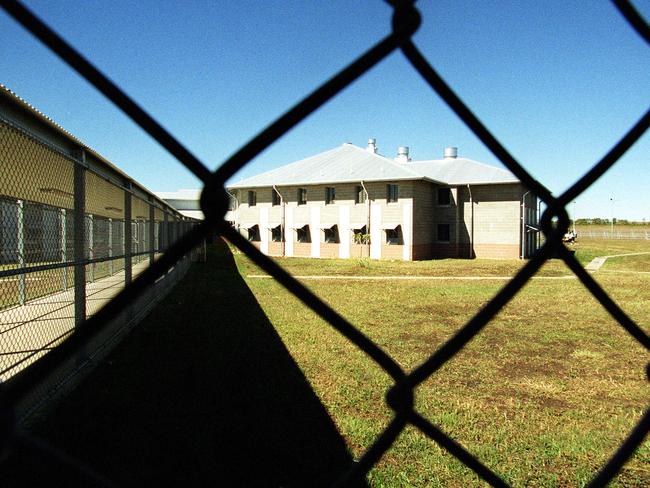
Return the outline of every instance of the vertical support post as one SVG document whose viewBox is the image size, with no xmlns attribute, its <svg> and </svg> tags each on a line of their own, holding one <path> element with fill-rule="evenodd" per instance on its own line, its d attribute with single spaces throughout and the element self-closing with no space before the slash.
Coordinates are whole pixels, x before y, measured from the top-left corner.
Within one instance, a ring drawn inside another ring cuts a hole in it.
<svg viewBox="0 0 650 488">
<path fill-rule="evenodd" d="M 81 163 L 74 164 L 74 258 L 75 262 L 74 271 L 74 290 L 75 312 L 75 326 L 79 326 L 86 318 L 86 295 L 85 242 L 85 166 L 86 158 L 85 151 L 81 149 L 80 154 Z"/>
<path fill-rule="evenodd" d="M 17 263 L 19 269 L 25 267 L 24 242 L 24 202 L 21 200 L 17 200 Z M 22 272 L 18 277 L 18 303 L 24 306 L 26 294 L 26 273 Z"/>
<path fill-rule="evenodd" d="M 155 235 L 155 213 L 154 206 L 149 202 L 149 234 L 148 238 L 149 244 L 149 255 L 150 265 L 154 263 L 155 249 L 155 239 L 154 241 Z"/>
<path fill-rule="evenodd" d="M 161 247 L 165 250 L 169 247 L 169 216 L 167 212 L 165 212 L 164 215 L 163 235 L 163 242 Z"/>
<path fill-rule="evenodd" d="M 125 282 L 125 286 L 127 286 L 132 282 L 132 229 L 131 225 L 132 223 L 131 206 L 132 202 L 130 190 L 130 183 L 127 183 L 125 188 L 124 197 L 125 195 L 124 206 L 124 262 Z"/>
<path fill-rule="evenodd" d="M 87 216 L 88 226 L 88 258 L 92 260 L 95 256 L 94 249 L 94 217 L 91 213 Z M 94 283 L 94 277 L 95 263 L 90 263 L 89 270 L 89 282 Z"/>
<path fill-rule="evenodd" d="M 66 214 L 66 209 L 62 208 L 60 212 L 61 242 L 60 241 L 61 249 L 61 262 L 65 263 L 67 260 L 67 237 Z M 64 266 L 62 276 L 62 290 L 66 291 L 68 287 L 68 268 Z"/>
<path fill-rule="evenodd" d="M 108 217 L 108 258 L 112 258 L 113 254 L 113 239 L 112 235 L 113 219 Z M 109 271 L 109 275 L 113 275 L 114 270 L 113 269 L 113 260 L 108 260 Z"/>
</svg>

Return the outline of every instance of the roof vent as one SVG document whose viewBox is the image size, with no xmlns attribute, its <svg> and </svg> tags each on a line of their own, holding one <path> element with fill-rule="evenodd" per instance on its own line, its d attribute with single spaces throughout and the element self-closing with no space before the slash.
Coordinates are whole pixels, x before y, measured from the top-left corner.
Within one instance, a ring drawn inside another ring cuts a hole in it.
<svg viewBox="0 0 650 488">
<path fill-rule="evenodd" d="M 373 153 L 377 153 L 376 139 L 374 138 L 369 138 L 368 141 L 367 151 Z"/>
<path fill-rule="evenodd" d="M 409 154 L 409 147 L 404 146 L 400 146 L 399 148 L 398 146 L 397 156 L 395 159 L 396 162 L 402 163 L 406 163 L 410 161 Z"/>
<path fill-rule="evenodd" d="M 457 157 L 457 147 L 446 147 L 444 150 L 444 158 L 447 159 L 451 158 L 452 159 L 456 159 Z"/>
</svg>

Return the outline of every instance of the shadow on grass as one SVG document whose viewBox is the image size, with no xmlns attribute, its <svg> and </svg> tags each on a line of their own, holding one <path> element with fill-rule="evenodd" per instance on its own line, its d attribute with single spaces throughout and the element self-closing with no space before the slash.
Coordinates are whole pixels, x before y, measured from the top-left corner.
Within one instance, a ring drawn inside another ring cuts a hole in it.
<svg viewBox="0 0 650 488">
<path fill-rule="evenodd" d="M 328 486 L 352 461 L 343 440 L 329 416 L 236 269 L 232 256 L 225 245 L 220 242 L 209 249 L 208 262 L 194 265 L 186 277 L 170 294 L 78 388 L 33 427 L 34 434 L 77 459 L 120 486 L 186 485 L 217 486 Z M 5 481 L 13 480 L 22 486 L 55 486 L 88 485 L 88 480 L 44 455 L 17 449 L 5 465 Z"/>
</svg>

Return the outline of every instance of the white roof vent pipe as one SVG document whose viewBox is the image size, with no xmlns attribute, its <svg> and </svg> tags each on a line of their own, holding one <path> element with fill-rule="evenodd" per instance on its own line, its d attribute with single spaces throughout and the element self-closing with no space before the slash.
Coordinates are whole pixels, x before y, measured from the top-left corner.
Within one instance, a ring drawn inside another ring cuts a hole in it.
<svg viewBox="0 0 650 488">
<path fill-rule="evenodd" d="M 368 141 L 367 151 L 373 153 L 377 153 L 376 139 L 374 138 L 369 138 Z"/>
<path fill-rule="evenodd" d="M 456 159 L 457 157 L 457 147 L 446 147 L 444 150 L 444 158 L 447 159 Z"/>
<path fill-rule="evenodd" d="M 399 148 L 398 146 L 397 156 L 395 159 L 396 162 L 401 163 L 406 163 L 412 160 L 409 156 L 409 147 L 404 146 L 400 146 Z"/>
</svg>

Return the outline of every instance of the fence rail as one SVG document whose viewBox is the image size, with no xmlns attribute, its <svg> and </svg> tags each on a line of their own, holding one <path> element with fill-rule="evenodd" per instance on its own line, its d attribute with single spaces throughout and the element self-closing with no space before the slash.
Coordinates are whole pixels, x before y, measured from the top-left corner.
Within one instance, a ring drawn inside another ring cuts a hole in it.
<svg viewBox="0 0 650 488">
<path fill-rule="evenodd" d="M 586 231 L 582 230 L 578 233 L 579 237 L 598 239 L 630 240 L 650 240 L 650 231 L 613 231 L 615 232 L 607 231 Z"/>
<path fill-rule="evenodd" d="M 336 486 L 345 486 L 366 475 L 408 425 L 415 427 L 471 469 L 482 479 L 494 486 L 507 486 L 503 479 L 417 411 L 414 405 L 414 390 L 451 359 L 496 316 L 548 259 L 554 256 L 561 258 L 596 299 L 625 330 L 646 349 L 650 349 L 650 338 L 601 288 L 562 244 L 562 237 L 570 225 L 566 206 L 595 182 L 645 133 L 650 125 L 650 111 L 642 106 L 643 114 L 611 150 L 571 187 L 559 196 L 555 196 L 514 158 L 435 70 L 411 39 L 422 20 L 412 1 L 387 0 L 394 10 L 391 32 L 365 53 L 318 88 L 253 138 L 213 173 L 122 91 L 53 31 L 19 3 L 11 0 L 0 0 L 0 5 L 14 18 L 77 71 L 172 154 L 205 184 L 201 204 L 207 221 L 190 230 L 167 249 L 165 253 L 119 293 L 101 310 L 89 318 L 58 347 L 5 384 L 2 393 L 3 412 L 10 412 L 15 406 L 49 370 L 63 364 L 81 348 L 86 347 L 127 306 L 148 292 L 153 284 L 205 237 L 215 230 L 225 236 L 334 328 L 373 359 L 395 381 L 385 397 L 394 414 L 393 419 L 362 457 L 340 476 Z M 229 203 L 224 187 L 225 181 L 275 141 L 387 56 L 399 48 L 417 72 L 474 133 L 547 207 L 541 220 L 545 243 L 509 283 L 450 339 L 419 366 L 410 372 L 404 371 L 395 360 L 271 259 L 264 255 L 223 221 Z M 589 486 L 603 486 L 613 478 L 643 440 L 650 427 L 650 409 L 648 409 L 614 455 L 595 475 Z M 627 0 L 616 0 L 615 4 L 634 30 L 650 44 L 650 28 Z M 126 243 L 131 241 L 132 226 L 125 225 Z M 83 226 L 83 220 L 77 215 L 76 225 Z"/>
</svg>

